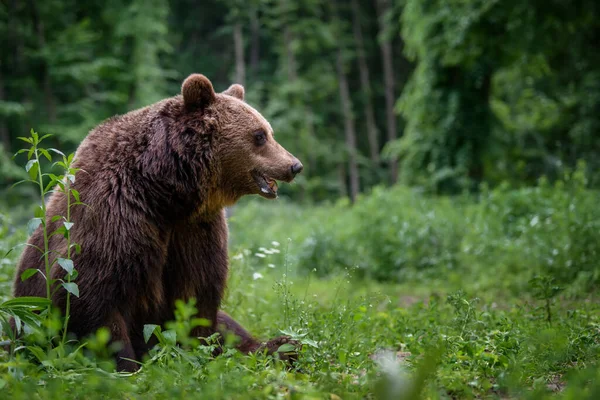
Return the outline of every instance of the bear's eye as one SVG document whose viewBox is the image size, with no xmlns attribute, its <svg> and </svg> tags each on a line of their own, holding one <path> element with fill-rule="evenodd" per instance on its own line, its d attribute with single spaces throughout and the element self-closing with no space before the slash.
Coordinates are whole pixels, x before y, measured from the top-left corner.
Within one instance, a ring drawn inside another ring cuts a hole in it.
<svg viewBox="0 0 600 400">
<path fill-rule="evenodd" d="M 257 146 L 261 146 L 265 144 L 267 139 L 266 138 L 266 134 L 264 131 L 260 130 L 254 133 L 255 141 Z"/>
</svg>

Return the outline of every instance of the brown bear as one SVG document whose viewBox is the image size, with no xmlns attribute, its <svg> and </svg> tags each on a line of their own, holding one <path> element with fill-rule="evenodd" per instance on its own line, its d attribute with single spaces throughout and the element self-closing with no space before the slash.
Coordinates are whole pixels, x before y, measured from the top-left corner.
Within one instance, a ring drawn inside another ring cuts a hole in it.
<svg viewBox="0 0 600 400">
<path fill-rule="evenodd" d="M 270 199 L 277 198 L 277 180 L 291 182 L 303 167 L 301 162 L 275 141 L 272 128 L 262 115 L 244 101 L 244 88 L 237 84 L 221 93 L 215 93 L 211 82 L 203 75 L 193 74 L 183 82 L 181 94 L 106 121 L 91 131 L 76 151 L 74 167 L 79 168 L 73 187 L 85 205 L 71 208 L 71 240 L 81 246 L 81 253 L 71 256 L 78 273 L 79 297 L 72 297 L 68 330 L 80 337 L 94 332 L 102 326 L 110 329 L 112 340 L 122 342 L 117 357 L 117 369 L 131 371 L 139 366 L 125 358 L 139 360 L 148 349 L 143 338 L 143 324 L 163 324 L 173 318 L 174 301 L 195 298 L 199 316 L 213 322 L 211 326 L 194 329 L 191 335 L 206 337 L 218 331 L 232 332 L 241 338 L 238 349 L 244 352 L 252 352 L 264 347 L 272 352 L 289 339 L 283 336 L 261 344 L 220 309 L 228 273 L 228 232 L 224 208 L 233 204 L 243 195 L 257 194 Z M 14 296 L 46 296 L 45 280 L 40 273 L 22 282 L 21 275 L 28 268 L 44 269 L 39 250 L 27 245 L 20 260 L 14 286 Z M 54 193 L 48 202 L 47 211 L 49 232 L 55 231 L 61 222 L 51 222 L 51 216 L 66 215 L 66 195 Z M 66 243 L 62 235 L 53 235 L 48 243 L 53 256 L 67 254 Z M 43 248 L 43 231 L 39 227 L 29 240 L 29 244 Z M 54 304 L 64 310 L 67 291 L 60 289 L 53 297 Z M 63 278 L 65 273 L 56 262 L 52 268 L 52 278 Z"/>
</svg>

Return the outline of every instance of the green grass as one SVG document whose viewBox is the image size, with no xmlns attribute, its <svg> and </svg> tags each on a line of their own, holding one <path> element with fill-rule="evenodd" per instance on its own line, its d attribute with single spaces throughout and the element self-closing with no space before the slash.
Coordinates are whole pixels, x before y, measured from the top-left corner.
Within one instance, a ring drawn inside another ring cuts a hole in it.
<svg viewBox="0 0 600 400">
<path fill-rule="evenodd" d="M 283 364 L 263 355 L 243 356 L 232 350 L 211 361 L 206 347 L 188 348 L 181 352 L 168 347 L 153 353 L 155 360 L 146 362 L 140 372 L 131 376 L 121 376 L 112 372 L 113 365 L 102 358 L 102 334 L 90 341 L 88 347 L 96 352 L 65 353 L 39 364 L 27 350 L 21 350 L 16 360 L 8 360 L 6 352 L 0 356 L 0 386 L 8 398 L 241 398 L 409 398 L 422 388 L 424 398 L 591 398 L 598 392 L 598 372 L 593 368 L 598 358 L 600 334 L 600 306 L 592 294 L 574 298 L 552 298 L 553 323 L 548 322 L 544 302 L 527 295 L 521 297 L 502 290 L 480 292 L 476 282 L 465 281 L 464 285 L 442 279 L 430 281 L 427 285 L 410 283 L 386 284 L 352 277 L 352 271 L 325 278 L 297 273 L 297 266 L 285 261 L 286 247 L 297 245 L 292 242 L 275 246 L 267 241 L 261 252 L 239 249 L 232 251 L 231 276 L 225 309 L 257 335 L 265 338 L 287 332 L 303 338 L 305 345 L 294 370 L 287 369 Z M 2 261 L 0 280 L 3 297 L 8 297 L 15 252 Z M 1 244 L 6 247 L 24 238 L 21 231 L 3 236 Z"/>
<path fill-rule="evenodd" d="M 596 205 L 597 194 L 585 188 L 585 178 L 577 172 L 552 186 L 543 182 L 536 188 L 483 190 L 478 197 L 464 196 L 454 198 L 426 196 L 404 186 L 375 190 L 351 207 L 344 200 L 332 205 L 302 206 L 288 202 L 242 201 L 230 217 L 231 245 L 230 279 L 224 309 L 261 339 L 288 334 L 305 344 L 293 368 L 264 354 L 242 355 L 232 348 L 213 360 L 211 346 L 201 346 L 185 336 L 190 324 L 190 306 L 179 304 L 178 320 L 170 326 L 183 346 L 175 345 L 173 334 L 161 336 L 162 342 L 151 351 L 138 374 L 115 374 L 106 330 L 79 342 L 49 343 L 47 337 L 60 337 L 61 319 L 46 318 L 40 334 L 28 334 L 14 357 L 0 349 L 0 390 L 5 398 L 290 398 L 460 399 L 465 398 L 600 399 L 600 304 L 595 293 L 600 277 L 598 265 L 600 214 Z M 23 208 L 0 216 L 0 317 L 4 316 L 1 302 L 9 299 L 16 260 L 26 237 L 26 222 L 15 223 Z"/>
</svg>

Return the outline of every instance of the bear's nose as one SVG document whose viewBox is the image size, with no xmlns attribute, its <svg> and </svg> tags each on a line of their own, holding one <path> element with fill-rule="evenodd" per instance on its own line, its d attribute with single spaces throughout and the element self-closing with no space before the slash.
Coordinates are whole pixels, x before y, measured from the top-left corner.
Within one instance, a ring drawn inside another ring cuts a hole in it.
<svg viewBox="0 0 600 400">
<path fill-rule="evenodd" d="M 291 171 L 294 176 L 301 172 L 303 170 L 303 166 L 301 162 L 297 161 L 299 162 L 294 163 L 291 168 Z"/>
</svg>

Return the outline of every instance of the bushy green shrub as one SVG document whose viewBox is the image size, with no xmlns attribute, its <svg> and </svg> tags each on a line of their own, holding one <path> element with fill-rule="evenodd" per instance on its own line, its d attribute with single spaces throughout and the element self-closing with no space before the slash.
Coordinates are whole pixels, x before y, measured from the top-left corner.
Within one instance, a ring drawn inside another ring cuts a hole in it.
<svg viewBox="0 0 600 400">
<path fill-rule="evenodd" d="M 538 186 L 514 190 L 504 186 L 491 191 L 483 191 L 479 202 L 476 206 L 475 218 L 463 242 L 463 253 L 460 261 L 466 264 L 474 264 L 475 269 L 494 268 L 510 273 L 526 273 L 553 276 L 558 282 L 567 283 L 577 279 L 586 285 L 600 283 L 600 209 L 596 205 L 599 193 L 586 188 L 586 181 L 582 166 L 574 172 L 566 174 L 564 178 L 551 185 L 545 180 L 541 180 Z"/>
<path fill-rule="evenodd" d="M 461 220 L 461 204 L 453 204 L 450 198 L 429 198 L 411 189 L 399 186 L 389 190 L 377 189 L 369 196 L 360 200 L 352 211 L 355 229 L 354 233 L 355 245 L 362 259 L 358 265 L 365 270 L 365 274 L 380 279 L 399 280 L 414 272 L 420 273 L 429 272 L 431 268 L 444 270 L 456 268 L 456 255 L 459 250 L 462 234 L 461 230 L 464 224 Z"/>
<path fill-rule="evenodd" d="M 450 198 L 430 198 L 406 187 L 398 186 L 388 190 L 377 187 L 371 195 L 362 197 L 353 207 L 342 201 L 334 205 L 306 208 L 283 203 L 273 205 L 253 202 L 237 209 L 230 221 L 233 243 L 250 248 L 257 248 L 273 240 L 282 241 L 292 239 L 289 250 L 290 258 L 297 263 L 300 270 L 313 271 L 320 275 L 326 275 L 344 269 L 354 269 L 359 276 L 366 276 L 384 280 L 400 280 L 408 274 L 425 272 L 433 268 L 456 269 L 456 255 L 460 249 L 463 225 L 462 204 L 458 205 Z M 262 220 L 270 221 L 258 229 L 255 222 Z"/>
<path fill-rule="evenodd" d="M 432 197 L 402 186 L 387 189 L 377 188 L 351 206 L 345 201 L 327 205 L 303 207 L 285 202 L 269 203 L 255 200 L 236 208 L 230 222 L 233 243 L 253 250 L 266 245 L 273 240 L 284 242 L 291 239 L 287 255 L 300 272 L 314 272 L 322 276 L 352 268 L 356 275 L 384 280 L 401 281 L 419 278 L 454 276 L 463 279 L 486 276 L 490 284 L 524 288 L 531 277 L 536 275 L 551 276 L 560 284 L 577 280 L 587 287 L 600 283 L 600 208 L 595 205 L 598 193 L 587 188 L 582 166 L 553 185 L 542 179 L 536 187 L 514 189 L 505 185 L 491 190 L 483 188 L 478 196 Z"/>
</svg>

